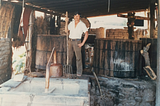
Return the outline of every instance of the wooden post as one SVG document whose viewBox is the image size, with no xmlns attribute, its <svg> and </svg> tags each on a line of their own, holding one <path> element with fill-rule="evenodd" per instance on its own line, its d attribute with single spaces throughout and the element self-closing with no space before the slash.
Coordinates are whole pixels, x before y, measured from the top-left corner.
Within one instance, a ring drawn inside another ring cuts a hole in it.
<svg viewBox="0 0 160 106">
<path fill-rule="evenodd" d="M 31 37 L 32 41 L 31 50 L 32 50 L 31 57 L 31 69 L 33 68 L 34 70 L 35 67 L 36 54 L 37 40 L 37 34 L 36 29 L 35 25 L 36 27 L 35 22 L 35 10 L 32 15 L 33 15 L 32 19 L 33 17 L 33 23 L 32 21 L 33 25 L 32 29 L 33 27 L 32 32 L 33 30 L 32 35 L 32 39 Z M 32 70 L 32 71 L 33 71 L 33 70 Z"/>
<path fill-rule="evenodd" d="M 32 55 L 32 44 L 33 32 L 33 28 L 34 16 L 34 12 L 35 12 L 33 9 L 30 15 L 29 26 L 29 36 L 28 40 L 29 42 L 27 52 L 28 57 L 27 55 L 28 58 L 26 60 L 26 69 L 27 67 L 29 72 L 31 72 L 32 67 L 31 66 L 33 56 Z"/>
<path fill-rule="evenodd" d="M 150 23 L 149 12 L 147 12 L 147 18 L 148 16 L 149 20 L 147 20 L 147 29 L 149 32 L 149 39 L 150 37 Z"/>
<path fill-rule="evenodd" d="M 51 24 L 52 16 L 54 15 L 50 14 L 50 27 L 49 25 L 50 29 L 50 35 L 52 33 L 51 28 Z"/>
<path fill-rule="evenodd" d="M 50 34 L 55 34 L 55 15 L 54 17 L 52 16 L 50 20 Z"/>
<path fill-rule="evenodd" d="M 127 21 L 128 29 L 129 37 L 127 38 L 131 39 L 134 39 L 134 26 L 133 28 L 135 19 L 134 17 L 135 13 L 128 13 L 128 16 L 132 18 L 128 18 L 128 23 Z"/>
<path fill-rule="evenodd" d="M 155 30 L 155 2 L 151 2 L 150 5 L 150 38 L 154 38 L 155 36 L 154 32 Z"/>
<path fill-rule="evenodd" d="M 0 7 L 1 9 L 2 1 L 2 0 L 0 0 Z"/>
<path fill-rule="evenodd" d="M 61 16 L 59 14 L 57 17 L 57 26 L 58 24 L 57 34 L 60 34 L 60 24 Z"/>
<path fill-rule="evenodd" d="M 160 106 L 160 0 L 158 0 L 158 28 L 157 41 L 157 74 L 156 87 L 156 105 L 154 106 Z"/>
</svg>

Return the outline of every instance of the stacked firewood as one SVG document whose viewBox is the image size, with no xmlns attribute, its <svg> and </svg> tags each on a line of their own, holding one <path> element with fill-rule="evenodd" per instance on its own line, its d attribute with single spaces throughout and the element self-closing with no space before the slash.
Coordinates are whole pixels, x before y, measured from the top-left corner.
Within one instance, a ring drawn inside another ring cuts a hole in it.
<svg viewBox="0 0 160 106">
<path fill-rule="evenodd" d="M 106 38 L 117 39 L 128 39 L 128 31 L 125 29 L 107 29 L 106 32 Z"/>
<path fill-rule="evenodd" d="M 102 27 L 98 28 L 97 28 L 95 32 L 96 32 L 96 38 L 102 38 L 117 39 L 128 39 L 128 30 L 126 29 L 106 29 Z M 89 33 L 91 32 L 92 34 L 94 30 L 95 29 L 91 29 L 91 31 Z"/>
<path fill-rule="evenodd" d="M 96 38 L 101 38 L 116 39 L 128 39 L 128 35 L 129 37 L 128 32 L 128 28 L 126 27 L 123 29 L 106 29 L 102 27 L 95 29 L 90 29 L 89 33 L 95 33 L 96 34 Z M 142 38 L 150 36 L 149 35 L 148 31 L 146 30 L 148 29 L 138 29 L 134 31 L 134 40 L 139 40 L 139 38 Z"/>
<path fill-rule="evenodd" d="M 101 27 L 99 28 L 97 28 L 96 31 L 96 38 L 106 38 L 105 28 Z"/>
</svg>

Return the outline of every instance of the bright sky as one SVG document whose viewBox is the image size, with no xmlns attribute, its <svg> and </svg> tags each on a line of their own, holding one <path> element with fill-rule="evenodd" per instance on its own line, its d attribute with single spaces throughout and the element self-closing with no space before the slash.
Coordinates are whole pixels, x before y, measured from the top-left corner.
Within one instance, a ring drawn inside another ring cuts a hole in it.
<svg viewBox="0 0 160 106">
<path fill-rule="evenodd" d="M 91 28 L 96 28 L 103 27 L 107 29 L 121 28 L 124 29 L 122 28 L 127 27 L 127 18 L 116 17 L 118 16 L 116 15 L 112 15 L 108 16 L 94 17 L 88 18 L 88 20 L 89 20 L 91 24 Z M 141 16 L 146 17 L 146 12 L 136 12 L 135 16 Z M 35 17 L 44 16 L 44 13 L 36 11 Z M 147 29 L 147 21 L 144 21 L 144 27 L 137 27 L 136 25 L 136 28 Z"/>
<path fill-rule="evenodd" d="M 99 17 L 89 18 L 87 19 L 89 20 L 91 24 L 91 28 L 103 27 L 110 28 L 120 28 L 127 27 L 127 18 L 116 17 L 118 16 L 116 15 L 113 15 L 109 16 L 103 16 Z"/>
<path fill-rule="evenodd" d="M 95 28 L 104 27 L 107 29 L 122 28 L 127 27 L 127 20 L 128 22 L 127 18 L 117 17 L 117 15 L 109 15 L 111 16 L 106 16 L 96 17 L 88 18 L 91 24 L 91 28 Z M 146 14 L 146 12 L 138 12 L 134 15 L 136 16 L 140 16 L 147 17 Z M 143 28 L 141 29 L 147 28 L 147 21 L 144 21 L 144 27 L 137 27 L 136 25 L 136 28 Z"/>
</svg>

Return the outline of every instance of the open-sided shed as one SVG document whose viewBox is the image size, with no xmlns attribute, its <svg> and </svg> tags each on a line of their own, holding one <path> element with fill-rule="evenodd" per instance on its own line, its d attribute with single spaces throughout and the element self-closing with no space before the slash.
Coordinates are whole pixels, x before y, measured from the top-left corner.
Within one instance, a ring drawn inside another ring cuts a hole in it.
<svg viewBox="0 0 160 106">
<path fill-rule="evenodd" d="M 2 5 L 7 3 L 11 3 L 11 5 L 15 6 L 16 11 L 17 11 L 21 10 L 21 7 L 23 3 L 23 1 L 26 7 L 30 7 L 31 9 L 41 11 L 49 14 L 54 15 L 61 17 L 65 16 L 65 12 L 68 10 L 70 18 L 74 13 L 76 11 L 77 11 L 81 12 L 82 16 L 87 17 L 92 17 L 96 16 L 109 15 L 121 13 L 126 13 L 140 11 L 150 10 L 151 31 L 151 35 L 153 30 L 155 25 L 154 22 L 154 13 L 155 3 L 157 3 L 157 0 L 78 0 L 80 1 L 76 0 L 0 0 L 0 4 L 2 7 Z M 12 26 L 9 27 L 11 28 L 10 30 L 8 26 L 9 33 L 3 38 L 7 38 L 11 39 L 6 41 L 10 41 L 11 44 L 12 34 L 14 33 L 12 28 L 14 27 Z M 7 78 L 9 79 L 11 75 L 8 76 L 8 74 L 5 74 L 8 73 L 12 71 L 7 71 L 11 69 L 11 63 L 9 62 L 9 64 L 10 68 L 5 70 L 8 70 L 3 73 L 3 76 L 6 75 Z M 32 36 L 32 40 L 31 38 L 32 42 L 36 37 Z M 10 52 L 8 57 L 11 57 L 11 50 Z M 20 16 L 21 12 L 22 11 L 20 11 L 18 15 L 17 16 Z M 4 30 L 1 30 L 1 34 L 3 31 Z M 34 43 L 34 41 L 32 44 L 33 47 Z M 8 59 L 8 61 L 10 61 L 12 60 Z M 19 32 L 15 32 L 15 34 L 17 33 Z M 14 15 L 15 18 L 16 15 Z M 2 19 L 1 22 L 3 21 L 4 22 Z M 157 90 L 159 89 L 158 87 Z"/>
</svg>

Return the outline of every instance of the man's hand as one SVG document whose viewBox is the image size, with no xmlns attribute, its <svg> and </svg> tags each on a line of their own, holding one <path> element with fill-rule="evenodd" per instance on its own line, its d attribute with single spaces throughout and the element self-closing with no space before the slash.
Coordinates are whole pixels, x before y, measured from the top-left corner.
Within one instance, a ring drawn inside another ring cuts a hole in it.
<svg viewBox="0 0 160 106">
<path fill-rule="evenodd" d="M 84 38 L 82 42 L 83 43 L 78 44 L 79 47 L 82 47 L 85 43 L 88 37 L 88 31 L 86 31 L 85 34 Z"/>
<path fill-rule="evenodd" d="M 85 44 L 81 43 L 77 45 L 79 46 L 78 47 L 80 48 Z"/>
<path fill-rule="evenodd" d="M 67 16 L 65 19 L 66 24 L 67 22 L 68 24 L 69 19 Z"/>
</svg>

